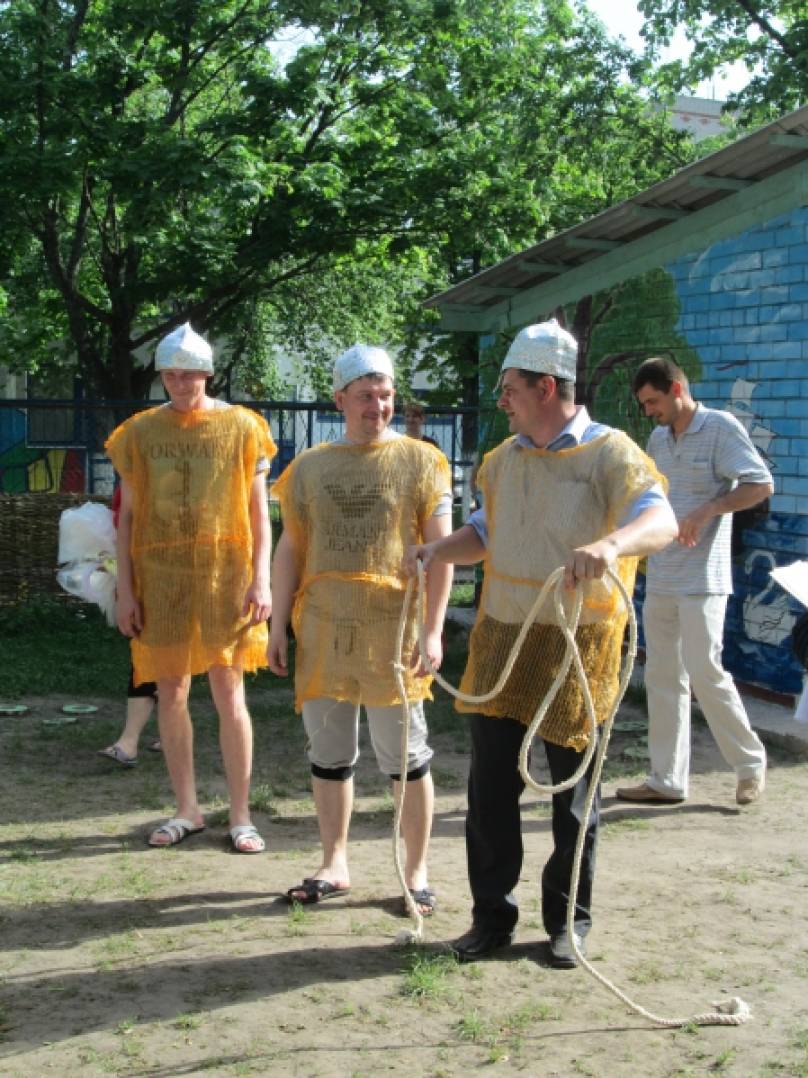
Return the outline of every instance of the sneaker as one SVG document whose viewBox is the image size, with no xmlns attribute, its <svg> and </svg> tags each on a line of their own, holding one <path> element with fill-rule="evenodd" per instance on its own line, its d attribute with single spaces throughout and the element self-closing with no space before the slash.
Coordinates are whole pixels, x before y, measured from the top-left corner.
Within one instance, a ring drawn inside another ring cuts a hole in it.
<svg viewBox="0 0 808 1078">
<path fill-rule="evenodd" d="M 633 787 L 618 788 L 615 792 L 615 797 L 619 800 L 656 804 L 665 803 L 681 803 L 686 799 L 682 796 L 666 795 L 661 793 L 646 783 Z"/>
<path fill-rule="evenodd" d="M 736 802 L 740 805 L 748 805 L 758 800 L 761 796 L 765 788 L 765 772 L 758 777 L 742 779 L 738 781 L 736 792 Z"/>
</svg>

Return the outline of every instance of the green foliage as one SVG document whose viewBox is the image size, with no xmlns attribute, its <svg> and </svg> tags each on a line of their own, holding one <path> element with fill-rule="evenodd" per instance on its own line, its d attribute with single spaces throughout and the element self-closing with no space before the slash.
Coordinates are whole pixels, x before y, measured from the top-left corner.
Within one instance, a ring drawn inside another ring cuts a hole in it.
<svg viewBox="0 0 808 1078">
<path fill-rule="evenodd" d="M 440 338 L 423 350 L 425 322 L 418 305 L 426 295 L 643 187 L 688 159 L 687 142 L 647 109 L 636 88 L 648 75 L 639 60 L 607 38 L 599 23 L 560 0 L 409 0 L 346 5 L 320 0 L 291 5 L 282 0 L 139 0 L 135 3 L 21 0 L 0 6 L 0 93 L 5 151 L 0 158 L 0 281 L 9 308 L 0 328 L 0 358 L 20 369 L 74 366 L 95 394 L 122 399 L 142 394 L 152 379 L 151 346 L 169 329 L 188 318 L 220 343 L 221 377 L 271 396 L 284 391 L 272 357 L 276 345 L 292 350 L 315 389 L 325 392 L 324 361 L 338 347 L 362 336 L 405 347 L 404 382 L 412 365 L 451 361 L 437 397 L 476 401 L 474 341 Z"/>
<path fill-rule="evenodd" d="M 754 0 L 748 3 L 729 0 L 640 0 L 639 7 L 646 19 L 643 31 L 653 57 L 670 42 L 676 31 L 682 29 L 694 48 L 688 60 L 668 63 L 659 70 L 660 84 L 664 91 L 673 92 L 694 87 L 701 81 L 712 76 L 721 66 L 741 61 L 750 72 L 750 80 L 743 90 L 729 97 L 728 108 L 741 110 L 740 124 L 753 127 L 796 108 L 808 99 L 808 10 L 803 0 Z"/>
<path fill-rule="evenodd" d="M 579 385 L 595 418 L 627 431 L 643 446 L 653 426 L 636 405 L 631 390 L 631 378 L 640 363 L 654 355 L 664 355 L 674 360 L 692 380 L 698 380 L 702 366 L 697 354 L 674 328 L 679 317 L 680 307 L 674 281 L 665 269 L 656 269 L 583 301 L 577 305 L 578 312 L 585 307 L 586 333 L 577 338 L 589 341 L 586 359 L 585 386 Z"/>
</svg>

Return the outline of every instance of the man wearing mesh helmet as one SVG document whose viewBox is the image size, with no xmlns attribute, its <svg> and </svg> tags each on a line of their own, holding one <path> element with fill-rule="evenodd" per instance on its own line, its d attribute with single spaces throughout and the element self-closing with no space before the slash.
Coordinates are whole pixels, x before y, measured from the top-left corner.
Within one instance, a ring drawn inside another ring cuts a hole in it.
<svg viewBox="0 0 808 1078">
<path fill-rule="evenodd" d="M 249 792 L 252 757 L 252 726 L 245 699 L 243 673 L 266 665 L 266 621 L 270 613 L 269 558 L 271 540 L 266 497 L 266 476 L 275 448 L 265 419 L 250 410 L 208 397 L 207 380 L 213 373 L 213 348 L 186 323 L 160 340 L 154 359 L 170 401 L 134 415 L 113 431 L 105 447 L 121 480 L 121 503 L 117 544 L 118 565 L 116 614 L 119 630 L 130 638 L 135 684 L 156 681 L 161 742 L 177 806 L 175 815 L 152 832 L 148 840 L 155 847 L 173 846 L 205 828 L 194 773 L 193 730 L 187 704 L 192 674 L 207 673 L 220 724 L 220 740 L 230 801 L 229 838 L 235 853 L 254 854 L 264 850 L 264 843 L 250 819 Z"/>
<path fill-rule="evenodd" d="M 301 453 L 272 488 L 281 505 L 284 529 L 276 551 L 273 576 L 273 613 L 268 652 L 270 669 L 283 676 L 288 668 L 286 626 L 291 619 L 296 641 L 295 666 L 296 705 L 305 726 L 323 855 L 318 870 L 287 891 L 288 901 L 309 904 L 345 894 L 349 888 L 348 835 L 353 799 L 353 773 L 358 754 L 359 705 L 364 706 L 377 763 L 398 792 L 401 768 L 401 702 L 393 668 L 398 623 L 406 584 L 401 571 L 402 554 L 410 543 L 447 535 L 451 528 L 451 485 L 447 459 L 437 448 L 389 430 L 394 408 L 394 369 L 388 353 L 379 347 L 357 344 L 338 357 L 334 367 L 334 394 L 337 407 L 345 415 L 345 436 Z M 412 611 L 404 635 L 404 663 L 414 662 L 404 673 L 410 717 L 402 827 L 405 850 L 404 879 L 423 915 L 433 912 L 436 897 L 428 882 L 426 860 L 432 820 L 433 790 L 423 700 L 430 697 L 428 676 L 418 660 Z M 442 656 L 441 629 L 451 582 L 451 569 L 443 565 L 428 588 L 426 645 L 430 661 L 439 666 Z"/>
<path fill-rule="evenodd" d="M 461 690 L 477 697 L 493 688 L 513 642 L 544 581 L 561 565 L 566 587 L 583 586 L 583 607 L 576 640 L 601 722 L 616 693 L 625 615 L 612 585 L 603 580 L 606 569 L 616 570 L 630 590 L 638 557 L 665 546 L 675 532 L 675 521 L 653 464 L 625 434 L 592 421 L 584 407 L 574 404 L 577 352 L 576 340 L 554 320 L 524 328 L 513 342 L 502 365 L 497 406 L 507 415 L 512 436 L 486 456 L 477 477 L 485 505 L 449 537 L 411 549 L 405 565 L 411 572 L 420 557 L 428 574 L 434 564 L 486 562 L 484 584 Z M 564 648 L 550 602 L 537 616 L 509 679 L 500 694 L 479 709 L 457 702 L 458 710 L 469 712 L 472 743 L 466 840 L 473 905 L 471 929 L 452 945 L 461 962 L 479 959 L 511 943 L 519 912 L 514 894 L 523 860 L 519 798 L 524 786 L 518 770 L 518 756 L 525 731 L 555 678 Z M 588 774 L 570 789 L 553 795 L 553 848 L 542 874 L 542 913 L 553 967 L 568 968 L 576 963 L 565 925 L 574 849 L 589 779 Z M 574 675 L 568 676 L 539 730 L 554 786 L 575 773 L 588 740 L 586 712 Z M 580 948 L 591 925 L 591 899 L 599 805 L 598 797 L 588 820 L 574 925 Z"/>
</svg>

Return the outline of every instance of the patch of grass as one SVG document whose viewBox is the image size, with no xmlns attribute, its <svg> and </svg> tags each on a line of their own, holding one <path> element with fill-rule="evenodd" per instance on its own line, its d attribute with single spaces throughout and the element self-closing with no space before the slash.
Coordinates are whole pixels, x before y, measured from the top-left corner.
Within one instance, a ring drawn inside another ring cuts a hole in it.
<svg viewBox="0 0 808 1078">
<path fill-rule="evenodd" d="M 663 971 L 659 963 L 653 960 L 648 960 L 637 965 L 629 975 L 629 979 L 636 984 L 642 985 L 656 983 L 660 982 L 663 978 Z"/>
<path fill-rule="evenodd" d="M 474 606 L 474 593 L 475 587 L 473 582 L 471 583 L 454 583 L 451 589 L 449 602 L 451 606 L 468 607 Z"/>
<path fill-rule="evenodd" d="M 744 884 L 749 884 L 755 881 L 755 874 L 747 868 L 741 868 L 736 870 L 728 869 L 724 870 L 722 874 L 723 878 L 729 881 Z"/>
<path fill-rule="evenodd" d="M 125 932 L 110 935 L 101 942 L 99 949 L 103 957 L 99 964 L 100 968 L 105 971 L 109 970 L 133 958 L 138 952 L 140 945 L 139 933 L 131 929 Z M 127 1021 L 133 1024 L 130 1020 L 123 1020 L 116 1029 L 119 1034 L 127 1031 L 124 1027 Z"/>
<path fill-rule="evenodd" d="M 652 821 L 647 818 L 626 816 L 621 818 L 612 820 L 607 818 L 602 820 L 603 829 L 603 833 L 613 836 L 620 833 L 643 832 L 652 829 Z"/>
<path fill-rule="evenodd" d="M 721 1052 L 712 1063 L 708 1067 L 709 1071 L 714 1072 L 719 1072 L 725 1069 L 732 1064 L 737 1053 L 737 1048 L 729 1047 Z"/>
<path fill-rule="evenodd" d="M 433 766 L 430 770 L 436 787 L 442 789 L 448 789 L 463 788 L 465 785 L 465 779 L 455 772 L 447 769 Z"/>
<path fill-rule="evenodd" d="M 201 788 L 199 797 L 201 803 L 207 802 L 209 807 L 206 811 L 205 816 L 206 826 L 213 828 L 221 828 L 226 826 L 229 822 L 229 803 L 220 795 L 214 795 L 211 791 Z"/>
<path fill-rule="evenodd" d="M 143 899 L 152 896 L 160 883 L 150 875 L 150 869 L 154 866 L 144 867 L 139 859 L 133 859 L 129 851 L 124 851 L 116 861 L 111 870 L 98 877 L 94 885 L 95 894 L 107 892 L 117 898 L 136 899 Z"/>
<path fill-rule="evenodd" d="M 449 987 L 448 982 L 451 975 L 456 971 L 458 964 L 456 958 L 450 955 L 425 955 L 415 952 L 408 956 L 407 965 L 403 970 L 404 980 L 400 993 L 414 1001 L 441 999 L 446 995 Z"/>
<path fill-rule="evenodd" d="M 0 1043 L 7 1041 L 13 1027 L 11 1023 L 9 1014 L 6 1008 L 0 1003 Z"/>
<path fill-rule="evenodd" d="M 109 627 L 100 611 L 88 604 L 44 598 L 40 598 L 20 605 L 0 608 L 0 636 L 3 640 L 3 662 L 0 668 L 0 698 L 18 699 L 35 689 L 38 694 L 58 693 L 83 697 L 94 694 L 123 696 L 127 680 L 129 657 L 129 642 L 116 630 Z M 47 641 L 47 661 L 43 661 L 43 641 Z"/>
<path fill-rule="evenodd" d="M 537 1003 L 524 1004 L 503 1023 L 505 1028 L 512 1030 L 524 1031 L 537 1022 L 553 1020 L 558 1020 L 560 1016 L 559 1011 L 547 1001 L 541 1001 Z"/>
<path fill-rule="evenodd" d="M 489 1027 L 484 1018 L 480 1015 L 478 1011 L 473 1011 L 468 1014 L 462 1016 L 458 1021 L 456 1025 L 457 1033 L 461 1040 L 467 1041 L 478 1042 L 482 1040 L 488 1035 Z"/>
<path fill-rule="evenodd" d="M 39 855 L 38 851 L 24 848 L 20 848 L 11 852 L 9 859 L 14 862 L 23 863 L 30 863 L 39 861 Z"/>
<path fill-rule="evenodd" d="M 395 812 L 395 803 L 390 789 L 385 787 L 369 814 L 370 819 L 388 818 L 392 820 Z"/>
<path fill-rule="evenodd" d="M 132 1035 L 123 1038 L 121 1049 L 121 1053 L 125 1056 L 127 1060 L 139 1060 L 143 1057 L 145 1050 L 145 1046 L 142 1040 Z"/>
<path fill-rule="evenodd" d="M 203 1019 L 201 1015 L 197 1013 L 188 1013 L 179 1015 L 172 1023 L 172 1026 L 177 1029 L 185 1031 L 195 1030 L 200 1028 Z"/>
<path fill-rule="evenodd" d="M 295 937 L 304 935 L 306 928 L 311 924 L 311 913 L 300 902 L 293 901 L 290 905 L 287 915 L 287 931 L 289 936 Z"/>
<path fill-rule="evenodd" d="M 355 1004 L 349 1002 L 344 1004 L 333 1013 L 332 1017 L 335 1019 L 353 1018 L 357 1016 L 357 1008 Z M 366 1008 L 360 1008 L 360 1011 L 364 1011 L 366 1017 L 367 1016 L 367 1012 Z"/>
<path fill-rule="evenodd" d="M 274 795 L 272 787 L 267 783 L 263 783 L 255 786 L 251 789 L 249 802 L 251 810 L 257 812 L 262 812 L 268 815 L 277 815 L 277 809 L 274 804 Z"/>
<path fill-rule="evenodd" d="M 727 970 L 722 967 L 708 966 L 702 970 L 702 975 L 705 980 L 719 982 L 725 978 Z"/>
</svg>

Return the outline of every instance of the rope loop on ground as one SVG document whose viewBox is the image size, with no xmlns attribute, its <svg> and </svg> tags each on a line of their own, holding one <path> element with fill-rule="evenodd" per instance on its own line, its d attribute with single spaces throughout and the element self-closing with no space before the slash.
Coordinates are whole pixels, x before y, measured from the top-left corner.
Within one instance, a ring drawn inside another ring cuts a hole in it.
<svg viewBox="0 0 808 1078">
<path fill-rule="evenodd" d="M 568 903 L 566 928 L 577 962 L 600 984 L 629 1008 L 655 1025 L 666 1028 L 713 1025 L 740 1026 L 751 1018 L 750 1006 L 737 997 L 712 1005 L 714 1010 L 685 1017 L 668 1018 L 649 1011 L 631 998 L 590 963 L 580 950 L 574 924 L 586 827 L 598 789 L 614 721 L 631 676 L 637 649 L 637 625 L 632 600 L 618 574 L 609 568 L 605 571 L 619 593 L 627 614 L 629 634 L 626 656 L 613 704 L 602 725 L 600 736 L 589 684 L 575 639 L 583 601 L 582 589 L 577 585 L 571 605 L 564 600 L 564 568 L 559 566 L 546 580 L 526 617 L 495 685 L 488 693 L 476 696 L 463 693 L 447 682 L 432 665 L 427 654 L 425 635 L 425 573 L 420 559 L 417 563 L 416 621 L 421 660 L 434 678 L 450 695 L 472 705 L 485 703 L 499 694 L 508 680 L 533 621 L 552 589 L 556 622 L 565 639 L 565 653 L 557 675 L 527 728 L 519 753 L 519 769 L 526 786 L 535 792 L 552 796 L 575 785 L 586 772 L 594 755 L 594 763 L 575 848 Z M 539 784 L 529 773 L 528 766 L 531 745 L 544 719 L 573 666 L 583 694 L 589 738 L 579 766 L 571 777 L 556 785 Z M 397 633 L 394 671 L 402 706 L 400 790 L 393 823 L 394 864 L 413 929 L 399 934 L 396 944 L 421 943 L 424 937 L 423 919 L 406 885 L 400 854 L 400 826 L 405 797 L 408 765 L 409 710 L 402 658 L 404 634 L 416 578 L 410 578 L 404 597 Z"/>
</svg>

